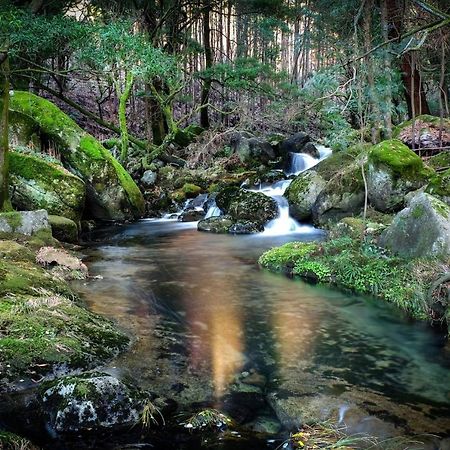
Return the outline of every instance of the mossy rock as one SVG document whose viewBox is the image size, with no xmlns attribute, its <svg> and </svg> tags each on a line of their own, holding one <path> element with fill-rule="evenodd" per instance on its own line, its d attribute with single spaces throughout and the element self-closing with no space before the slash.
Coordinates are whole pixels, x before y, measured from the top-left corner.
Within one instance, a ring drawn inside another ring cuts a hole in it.
<svg viewBox="0 0 450 450">
<path fill-rule="evenodd" d="M 202 191 L 202 188 L 194 184 L 190 183 L 185 183 L 181 189 L 181 190 L 184 194 L 186 199 L 194 198 L 198 196 Z"/>
<path fill-rule="evenodd" d="M 0 213 L 0 239 L 4 239 L 16 235 L 32 236 L 40 232 L 50 232 L 50 227 L 48 221 L 48 213 L 44 210 L 39 210 L 37 211 L 15 211 Z"/>
<path fill-rule="evenodd" d="M 51 102 L 28 92 L 14 91 L 10 103 L 10 110 L 26 116 L 35 123 L 41 135 L 52 141 L 61 155 L 61 161 L 65 168 L 85 182 L 87 190 L 86 207 L 90 216 L 96 219 L 109 220 L 121 220 L 137 218 L 144 213 L 144 199 L 138 187 L 127 172 L 95 138 L 82 130 L 74 121 Z M 30 142 L 22 135 L 20 145 L 26 145 Z"/>
<path fill-rule="evenodd" d="M 450 151 L 443 151 L 433 156 L 426 161 L 426 164 L 435 170 L 446 170 L 450 169 Z"/>
<path fill-rule="evenodd" d="M 441 200 L 450 205 L 450 169 L 446 170 L 446 171 L 438 173 L 431 178 L 429 183 L 426 189 L 426 192 L 441 199 Z"/>
<path fill-rule="evenodd" d="M 86 190 L 84 182 L 59 165 L 48 162 L 35 156 L 14 152 L 9 152 L 10 182 L 11 201 L 14 207 L 19 210 L 30 210 L 45 209 L 50 214 L 57 214 L 75 221 L 80 221 L 85 203 Z"/>
<path fill-rule="evenodd" d="M 278 215 L 278 206 L 275 200 L 261 193 L 248 191 L 241 189 L 239 189 L 229 205 L 227 213 L 232 217 L 235 222 L 251 222 L 260 228 L 262 227 L 271 220 L 275 219 Z"/>
<path fill-rule="evenodd" d="M 78 229 L 77 225 L 74 221 L 69 219 L 65 217 L 54 215 L 49 215 L 49 222 L 52 229 L 52 233 L 53 237 L 62 242 L 73 243 L 78 243 Z"/>
<path fill-rule="evenodd" d="M 233 219 L 229 216 L 221 216 L 219 217 L 212 217 L 199 221 L 197 227 L 198 231 L 209 232 L 219 234 L 227 234 L 234 223 Z"/>
<path fill-rule="evenodd" d="M 400 210 L 405 204 L 405 196 L 410 192 L 415 191 L 427 184 L 429 178 L 433 175 L 434 171 L 429 168 L 424 166 L 422 159 L 399 140 L 392 140 L 384 141 L 373 147 L 369 153 L 367 182 L 368 186 L 368 195 L 370 203 L 378 210 L 382 212 L 390 212 Z"/>
</svg>

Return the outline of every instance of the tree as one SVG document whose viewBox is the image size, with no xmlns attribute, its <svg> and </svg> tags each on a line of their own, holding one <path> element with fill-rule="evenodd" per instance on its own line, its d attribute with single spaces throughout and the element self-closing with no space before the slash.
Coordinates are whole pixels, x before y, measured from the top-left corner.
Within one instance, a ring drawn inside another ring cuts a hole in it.
<svg viewBox="0 0 450 450">
<path fill-rule="evenodd" d="M 3 49 L 0 49 L 0 90 L 2 94 L 1 109 L 0 136 L 0 211 L 4 211 L 10 209 L 9 190 L 8 175 L 9 177 L 8 162 L 9 138 L 9 93 L 10 89 L 9 78 L 9 64 L 8 49 L 6 45 Z"/>
</svg>

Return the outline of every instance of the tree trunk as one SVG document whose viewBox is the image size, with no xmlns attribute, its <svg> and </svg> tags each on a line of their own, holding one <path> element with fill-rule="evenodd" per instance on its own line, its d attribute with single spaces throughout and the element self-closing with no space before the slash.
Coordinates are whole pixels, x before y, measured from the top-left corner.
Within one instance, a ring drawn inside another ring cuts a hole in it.
<svg viewBox="0 0 450 450">
<path fill-rule="evenodd" d="M 7 50 L 3 52 L 0 52 L 0 69 L 1 82 L 0 87 L 2 91 L 2 106 L 0 128 L 0 211 L 10 210 L 11 206 L 9 198 L 9 173 L 8 162 L 9 140 L 9 92 L 10 88 L 9 79 L 9 63 Z"/>
<path fill-rule="evenodd" d="M 204 0 L 203 23 L 203 36 L 205 55 L 205 69 L 208 70 L 213 66 L 213 56 L 211 44 L 211 29 L 210 25 L 211 5 L 211 0 Z M 208 104 L 211 87 L 211 80 L 210 76 L 206 76 L 203 81 L 201 96 L 201 106 L 203 106 L 200 112 L 200 123 L 202 127 L 206 129 L 210 126 L 208 110 L 207 104 Z"/>
<path fill-rule="evenodd" d="M 386 86 L 383 92 L 383 104 L 384 134 L 385 139 L 392 139 L 392 90 L 391 86 L 392 82 L 392 68 L 390 50 L 390 45 L 384 52 L 383 62 L 384 64 L 384 73 L 386 80 Z M 388 41 L 389 37 L 388 9 L 386 4 L 386 0 L 383 0 L 381 8 L 381 24 L 383 40 Z"/>
<path fill-rule="evenodd" d="M 129 141 L 128 126 L 127 128 L 126 109 L 127 103 L 130 96 L 134 80 L 133 74 L 131 72 L 126 75 L 124 90 L 122 92 L 118 80 L 116 86 L 117 95 L 119 99 L 119 125 L 121 136 L 121 147 L 120 160 L 121 164 L 125 164 L 128 156 Z"/>
</svg>

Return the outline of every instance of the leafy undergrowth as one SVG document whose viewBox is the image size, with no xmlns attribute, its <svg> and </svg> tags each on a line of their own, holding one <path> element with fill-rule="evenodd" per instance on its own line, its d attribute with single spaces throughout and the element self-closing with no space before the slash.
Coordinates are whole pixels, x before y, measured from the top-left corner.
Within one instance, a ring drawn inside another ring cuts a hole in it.
<svg viewBox="0 0 450 450">
<path fill-rule="evenodd" d="M 43 376 L 53 373 L 57 368 L 76 369 L 92 367 L 109 359 L 128 345 L 129 339 L 110 322 L 90 312 L 83 307 L 65 280 L 52 271 L 46 270 L 36 263 L 34 251 L 14 241 L 0 241 L 0 389 L 20 379 L 39 381 Z"/>
<path fill-rule="evenodd" d="M 18 436 L 11 433 L 0 431 L 0 450 L 38 450 L 38 447 L 34 446 L 31 442 L 24 438 Z"/>
<path fill-rule="evenodd" d="M 261 266 L 270 270 L 285 272 L 318 283 L 330 284 L 359 293 L 373 295 L 395 304 L 414 318 L 423 319 L 432 318 L 437 319 L 435 312 L 427 300 L 428 290 L 432 282 L 449 269 L 446 265 L 436 260 L 406 260 L 391 255 L 371 241 L 346 235 L 321 242 L 310 243 L 296 242 L 286 244 L 281 247 L 272 249 L 262 255 L 259 260 Z"/>
</svg>

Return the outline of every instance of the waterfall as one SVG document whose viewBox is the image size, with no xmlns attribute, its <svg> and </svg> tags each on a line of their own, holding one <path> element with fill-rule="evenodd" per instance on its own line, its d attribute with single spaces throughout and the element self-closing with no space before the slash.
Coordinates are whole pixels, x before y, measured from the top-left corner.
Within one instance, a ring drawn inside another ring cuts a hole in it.
<svg viewBox="0 0 450 450">
<path fill-rule="evenodd" d="M 283 196 L 286 190 L 293 181 L 293 179 L 279 181 L 271 185 L 261 185 L 256 189 L 251 190 L 260 192 L 274 199 L 278 206 L 278 217 L 269 222 L 265 227 L 264 235 L 283 235 L 293 233 L 302 233 L 311 231 L 314 227 L 307 225 L 302 225 L 290 216 L 288 200 Z M 297 175 L 313 167 L 332 153 L 332 150 L 321 145 L 315 146 L 319 150 L 320 158 L 318 159 L 313 157 L 308 154 L 300 153 L 291 153 L 291 164 L 288 170 L 285 172 L 287 176 L 293 175 Z"/>
<path fill-rule="evenodd" d="M 207 219 L 211 217 L 217 217 L 223 214 L 222 213 L 222 212 L 214 200 L 210 206 L 206 214 L 205 219 Z"/>
</svg>

